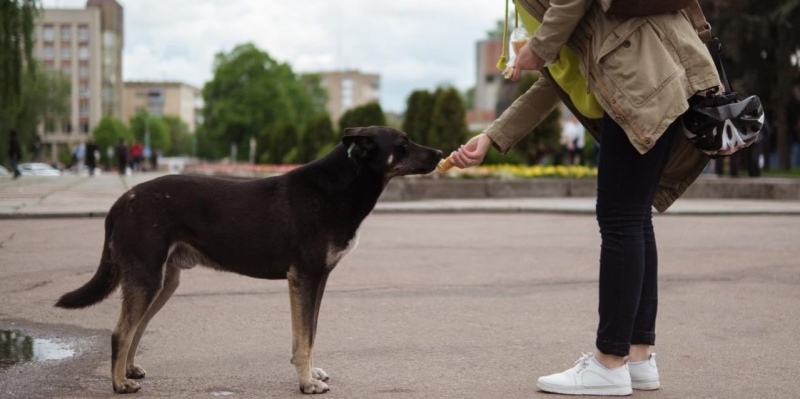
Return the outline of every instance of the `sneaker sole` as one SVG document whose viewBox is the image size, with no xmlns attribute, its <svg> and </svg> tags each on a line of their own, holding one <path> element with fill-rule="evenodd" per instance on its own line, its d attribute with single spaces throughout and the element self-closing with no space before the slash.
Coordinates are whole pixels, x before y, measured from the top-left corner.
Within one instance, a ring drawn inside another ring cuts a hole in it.
<svg viewBox="0 0 800 399">
<path fill-rule="evenodd" d="M 632 394 L 632 389 L 630 386 L 624 387 L 609 387 L 587 388 L 583 388 L 567 387 L 547 384 L 537 380 L 537 387 L 541 390 L 547 392 L 568 395 L 585 396 L 628 396 Z"/>
<path fill-rule="evenodd" d="M 647 391 L 658 390 L 660 387 L 660 383 L 657 379 L 656 381 L 648 381 L 636 382 L 632 381 L 632 389 L 637 390 L 642 390 Z"/>
</svg>

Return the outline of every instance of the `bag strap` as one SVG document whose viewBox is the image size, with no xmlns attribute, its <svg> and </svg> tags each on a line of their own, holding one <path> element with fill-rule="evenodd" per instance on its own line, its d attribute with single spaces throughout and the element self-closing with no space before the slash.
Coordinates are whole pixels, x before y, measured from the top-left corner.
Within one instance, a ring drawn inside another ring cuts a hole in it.
<svg viewBox="0 0 800 399">
<path fill-rule="evenodd" d="M 695 1 L 686 8 L 684 10 L 701 40 L 705 43 L 710 42 L 714 36 L 711 32 L 711 27 L 705 17 L 698 1 Z"/>
<path fill-rule="evenodd" d="M 509 0 L 505 0 L 505 11 L 504 24 L 502 36 L 502 45 L 501 54 L 499 59 L 496 65 L 498 70 L 502 72 L 505 70 L 508 62 L 508 58 L 506 54 L 508 49 L 508 37 L 509 29 L 508 25 L 509 5 Z M 515 15 L 514 26 L 516 30 L 519 24 L 519 16 L 518 11 L 515 3 Z"/>
<path fill-rule="evenodd" d="M 695 1 L 683 10 L 689 18 L 700 39 L 708 46 L 713 60 L 721 76 L 723 87 L 726 92 L 733 92 L 729 80 L 722 64 L 721 59 L 722 45 L 720 39 L 713 35 L 710 25 L 705 17 L 698 1 Z"/>
</svg>

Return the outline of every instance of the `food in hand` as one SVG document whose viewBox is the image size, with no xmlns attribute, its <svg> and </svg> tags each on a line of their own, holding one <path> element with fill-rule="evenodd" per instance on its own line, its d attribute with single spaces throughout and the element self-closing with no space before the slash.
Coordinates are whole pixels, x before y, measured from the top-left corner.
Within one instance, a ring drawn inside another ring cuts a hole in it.
<svg viewBox="0 0 800 399">
<path fill-rule="evenodd" d="M 436 169 L 439 173 L 443 173 L 447 171 L 453 167 L 453 163 L 452 162 L 451 157 L 448 156 L 447 158 L 441 160 L 437 166 Z"/>
<path fill-rule="evenodd" d="M 514 73 L 515 67 L 513 66 L 507 66 L 503 71 L 502 73 L 504 78 L 507 79 L 511 79 Z"/>
<path fill-rule="evenodd" d="M 511 42 L 513 50 L 515 55 L 519 54 L 520 49 L 528 43 L 527 39 L 522 39 L 524 40 L 516 40 Z"/>
</svg>

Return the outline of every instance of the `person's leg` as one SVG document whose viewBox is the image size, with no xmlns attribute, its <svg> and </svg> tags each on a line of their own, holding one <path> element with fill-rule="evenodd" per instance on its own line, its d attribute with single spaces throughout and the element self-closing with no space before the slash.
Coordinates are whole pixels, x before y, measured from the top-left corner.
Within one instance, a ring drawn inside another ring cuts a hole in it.
<svg viewBox="0 0 800 399">
<path fill-rule="evenodd" d="M 671 127 L 646 154 L 641 154 L 633 147 L 623 130 L 610 118 L 606 116 L 603 121 L 602 142 L 598 180 L 597 216 L 601 234 L 599 322 L 596 345 L 600 352 L 596 359 L 603 364 L 612 367 L 622 365 L 630 350 L 631 343 L 639 345 L 652 345 L 655 337 L 654 330 L 657 301 L 657 256 L 651 218 L 653 196 L 662 172 L 674 131 Z"/>
</svg>

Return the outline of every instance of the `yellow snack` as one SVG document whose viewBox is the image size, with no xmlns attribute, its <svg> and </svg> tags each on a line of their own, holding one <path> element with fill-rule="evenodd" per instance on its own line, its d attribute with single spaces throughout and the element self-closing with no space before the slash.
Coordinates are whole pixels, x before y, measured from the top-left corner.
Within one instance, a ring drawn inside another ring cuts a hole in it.
<svg viewBox="0 0 800 399">
<path fill-rule="evenodd" d="M 436 169 L 439 173 L 444 173 L 446 172 L 453 167 L 452 161 L 450 157 L 449 156 L 446 158 L 441 160 L 437 166 Z"/>
</svg>

